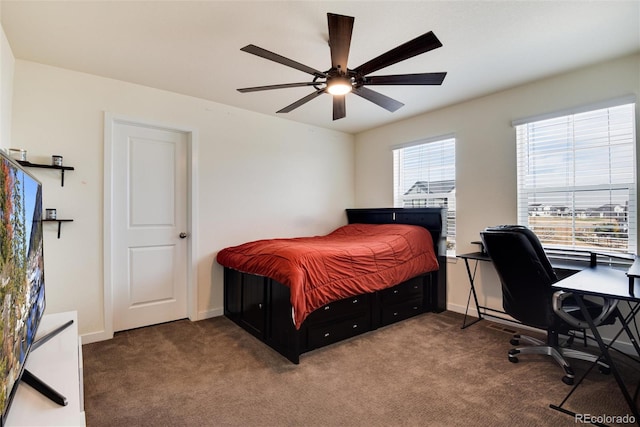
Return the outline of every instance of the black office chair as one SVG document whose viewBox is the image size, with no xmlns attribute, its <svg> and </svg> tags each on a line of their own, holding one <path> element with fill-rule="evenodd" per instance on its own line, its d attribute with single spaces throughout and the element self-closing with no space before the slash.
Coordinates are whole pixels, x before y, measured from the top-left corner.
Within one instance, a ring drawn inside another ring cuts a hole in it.
<svg viewBox="0 0 640 427">
<path fill-rule="evenodd" d="M 485 229 L 480 233 L 484 246 L 494 265 L 502 284 L 503 308 L 507 314 L 526 325 L 547 331 L 546 343 L 535 338 L 523 335 L 515 335 L 511 341 L 512 345 L 518 346 L 522 340 L 534 346 L 518 347 L 510 350 L 508 356 L 510 361 L 516 363 L 518 354 L 542 354 L 552 356 L 564 370 L 565 374 L 562 380 L 567 384 L 573 384 L 574 372 L 565 358 L 573 358 L 596 362 L 598 357 L 589 353 L 569 348 L 573 341 L 575 330 L 584 331 L 588 326 L 570 293 L 559 291 L 554 292 L 552 286 L 558 279 L 536 235 L 527 227 L 515 225 L 504 225 Z M 617 306 L 617 300 L 605 300 L 600 304 L 586 300 L 588 309 L 596 325 L 615 323 L 614 312 Z M 570 336 L 566 344 L 560 345 L 559 334 Z M 599 361 L 601 372 L 608 372 L 608 366 Z"/>
</svg>

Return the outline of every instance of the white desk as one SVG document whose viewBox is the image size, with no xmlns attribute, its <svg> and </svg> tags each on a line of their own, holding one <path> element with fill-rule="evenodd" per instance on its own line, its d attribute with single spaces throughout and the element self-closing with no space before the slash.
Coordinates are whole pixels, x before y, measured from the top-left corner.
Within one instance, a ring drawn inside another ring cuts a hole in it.
<svg viewBox="0 0 640 427">
<path fill-rule="evenodd" d="M 67 398 L 68 406 L 60 406 L 51 401 L 29 386 L 21 383 L 18 388 L 8 415 L 6 426 L 82 426 L 86 425 L 83 403 L 82 380 L 82 360 L 81 347 L 79 343 L 76 312 L 68 312 L 43 316 L 38 331 L 38 337 L 44 335 L 62 325 L 68 321 L 73 319 L 73 324 L 29 354 L 26 365 L 29 371 Z"/>
</svg>

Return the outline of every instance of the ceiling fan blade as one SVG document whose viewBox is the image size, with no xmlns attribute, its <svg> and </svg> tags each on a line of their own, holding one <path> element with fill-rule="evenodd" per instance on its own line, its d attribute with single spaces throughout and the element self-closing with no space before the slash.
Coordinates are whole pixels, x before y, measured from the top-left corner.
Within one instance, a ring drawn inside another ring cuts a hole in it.
<svg viewBox="0 0 640 427">
<path fill-rule="evenodd" d="M 346 95 L 333 95 L 333 121 L 346 117 Z"/>
<path fill-rule="evenodd" d="M 278 113 L 287 113 L 314 99 L 325 92 L 325 89 L 321 89 L 308 95 L 289 105 L 276 112 Z"/>
<path fill-rule="evenodd" d="M 366 99 L 391 112 L 394 112 L 403 106 L 404 104 L 389 97 L 380 93 L 367 88 L 363 86 L 353 88 L 353 93 L 362 97 Z"/>
<path fill-rule="evenodd" d="M 443 46 L 433 32 L 430 31 L 383 54 L 361 65 L 353 70 L 358 74 L 365 75 L 426 52 Z"/>
<path fill-rule="evenodd" d="M 259 47 L 251 44 L 239 49 L 245 52 L 253 54 L 261 57 L 293 68 L 315 76 L 322 77 L 326 77 L 325 73 L 295 61 L 282 56 Z"/>
<path fill-rule="evenodd" d="M 353 28 L 354 22 L 354 18 L 352 17 L 328 13 L 329 45 L 330 45 L 332 66 L 334 68 L 339 69 L 346 73 L 347 69 L 347 64 Z"/>
<path fill-rule="evenodd" d="M 441 85 L 447 73 L 445 72 L 440 72 L 436 73 L 407 74 L 399 75 L 373 76 L 364 77 L 364 84 L 369 85 Z"/>
<path fill-rule="evenodd" d="M 316 82 L 303 82 L 299 83 L 294 83 L 282 84 L 262 86 L 236 89 L 242 93 L 258 91 L 277 89 L 288 88 L 298 87 L 313 86 L 319 84 Z"/>
</svg>

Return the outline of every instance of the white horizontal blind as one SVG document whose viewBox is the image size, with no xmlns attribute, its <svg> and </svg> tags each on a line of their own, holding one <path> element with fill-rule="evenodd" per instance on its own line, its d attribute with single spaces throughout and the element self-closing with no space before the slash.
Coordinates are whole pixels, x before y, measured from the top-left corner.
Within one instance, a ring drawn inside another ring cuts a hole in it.
<svg viewBox="0 0 640 427">
<path fill-rule="evenodd" d="M 407 208 L 416 207 L 443 207 L 447 209 L 447 256 L 455 256 L 456 205 L 455 200 L 455 138 L 447 138 L 440 140 L 422 143 L 404 147 L 393 150 L 394 166 L 394 206 Z"/>
<path fill-rule="evenodd" d="M 635 151 L 635 103 L 611 107 L 516 125 L 518 162 L 518 222 L 529 227 L 538 235 L 544 246 L 553 248 L 636 253 L 636 229 L 637 225 Z"/>
</svg>

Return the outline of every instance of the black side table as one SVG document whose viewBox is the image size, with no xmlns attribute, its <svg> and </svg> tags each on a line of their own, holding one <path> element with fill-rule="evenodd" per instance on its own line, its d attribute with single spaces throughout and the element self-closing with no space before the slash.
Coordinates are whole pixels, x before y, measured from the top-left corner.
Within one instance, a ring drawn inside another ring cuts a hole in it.
<svg viewBox="0 0 640 427">
<path fill-rule="evenodd" d="M 479 305 L 474 283 L 479 261 L 486 261 L 490 262 L 491 258 L 484 252 L 473 252 L 471 253 L 457 255 L 457 258 L 460 258 L 464 260 L 468 275 L 470 284 L 470 289 L 462 325 L 461 329 L 463 329 L 474 324 L 483 319 L 481 309 L 482 308 L 486 310 L 488 308 Z M 473 296 L 474 301 L 478 315 L 478 319 L 466 324 L 471 296 Z M 475 261 L 472 272 L 469 264 L 469 260 Z"/>
</svg>

